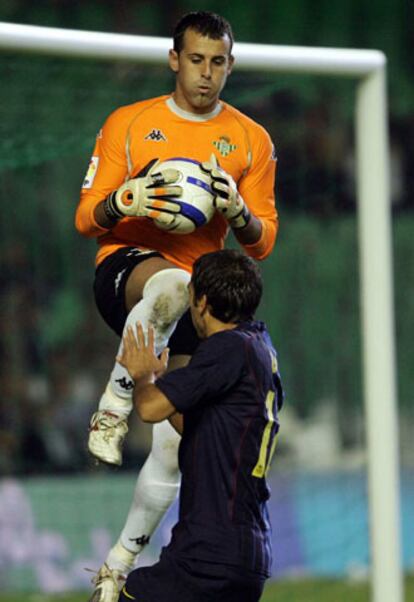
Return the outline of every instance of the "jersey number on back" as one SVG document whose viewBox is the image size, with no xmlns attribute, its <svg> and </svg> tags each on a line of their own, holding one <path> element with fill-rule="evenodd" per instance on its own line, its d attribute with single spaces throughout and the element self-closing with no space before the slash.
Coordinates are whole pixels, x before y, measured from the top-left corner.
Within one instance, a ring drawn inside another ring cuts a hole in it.
<svg viewBox="0 0 414 602">
<path fill-rule="evenodd" d="M 261 478 L 265 476 L 268 470 L 275 450 L 277 437 L 275 436 L 271 444 L 270 454 L 268 451 L 272 429 L 275 421 L 273 411 L 273 404 L 275 395 L 275 391 L 269 391 L 266 400 L 266 406 L 268 418 L 262 437 L 258 461 L 251 474 L 255 477 Z"/>
<path fill-rule="evenodd" d="M 258 460 L 252 472 L 252 476 L 262 478 L 267 475 L 276 446 L 277 440 L 277 435 L 274 436 L 269 454 L 268 452 L 272 430 L 275 420 L 273 411 L 275 394 L 275 391 L 269 391 L 267 395 L 265 404 L 267 412 L 268 419 L 263 433 Z M 275 374 L 278 368 L 276 358 L 271 352 L 272 369 L 272 373 Z"/>
</svg>

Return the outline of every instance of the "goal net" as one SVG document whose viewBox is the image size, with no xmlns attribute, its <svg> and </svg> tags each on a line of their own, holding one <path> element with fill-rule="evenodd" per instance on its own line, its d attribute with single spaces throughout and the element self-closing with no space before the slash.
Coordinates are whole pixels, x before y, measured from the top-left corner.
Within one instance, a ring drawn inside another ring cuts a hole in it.
<svg viewBox="0 0 414 602">
<path fill-rule="evenodd" d="M 346 579 L 372 576 L 374 602 L 402 602 L 399 553 L 397 456 L 393 327 L 383 57 L 377 52 L 269 47 L 238 43 L 234 50 L 240 68 L 231 77 L 223 97 L 265 126 L 271 134 L 280 160 L 276 192 L 282 225 L 274 253 L 264 264 L 265 293 L 259 316 L 265 319 L 278 349 L 287 396 L 279 447 L 270 476 L 275 543 L 274 578 L 315 576 Z M 126 448 L 125 471 L 116 473 L 92 467 L 84 449 L 88 421 L 107 378 L 118 342 L 98 318 L 91 298 L 95 242 L 81 239 L 74 229 L 73 216 L 96 134 L 108 114 L 120 105 L 168 92 L 174 83 L 165 63 L 168 40 L 124 36 L 65 31 L 63 36 L 49 29 L 1 25 L 0 39 L 1 108 L 0 183 L 3 205 L 0 242 L 1 260 L 2 333 L 1 466 L 6 478 L 0 480 L 0 531 L 8 539 L 0 561 L 3 590 L 36 587 L 47 592 L 84 588 L 89 577 L 81 572 L 86 558 L 98 567 L 122 525 L 138 468 L 147 454 L 151 432 L 135 420 Z M 156 561 L 160 545 L 167 540 L 176 509 L 172 509 L 148 552 L 147 561 Z M 410 241 L 409 229 L 401 225 L 397 240 L 402 247 Z M 25 542 L 22 548 L 15 544 L 17 530 L 23 523 Z"/>
</svg>

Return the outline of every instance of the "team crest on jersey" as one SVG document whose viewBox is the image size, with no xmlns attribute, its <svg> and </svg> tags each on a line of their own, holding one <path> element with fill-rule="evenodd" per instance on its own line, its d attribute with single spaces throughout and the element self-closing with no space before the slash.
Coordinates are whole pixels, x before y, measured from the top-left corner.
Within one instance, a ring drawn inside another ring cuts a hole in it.
<svg viewBox="0 0 414 602">
<path fill-rule="evenodd" d="M 94 179 L 96 175 L 98 167 L 99 161 L 99 157 L 95 156 L 92 156 L 90 160 L 86 176 L 83 183 L 82 188 L 86 189 L 90 189 L 92 187 Z"/>
<path fill-rule="evenodd" d="M 233 151 L 238 147 L 232 143 L 231 145 L 230 138 L 226 136 L 220 136 L 220 137 L 219 141 L 213 141 L 213 144 L 215 147 L 223 157 L 226 157 Z"/>
<path fill-rule="evenodd" d="M 153 128 L 150 133 L 147 134 L 144 139 L 147 140 L 158 141 L 156 142 L 163 141 L 167 141 L 166 137 L 160 129 Z"/>
</svg>

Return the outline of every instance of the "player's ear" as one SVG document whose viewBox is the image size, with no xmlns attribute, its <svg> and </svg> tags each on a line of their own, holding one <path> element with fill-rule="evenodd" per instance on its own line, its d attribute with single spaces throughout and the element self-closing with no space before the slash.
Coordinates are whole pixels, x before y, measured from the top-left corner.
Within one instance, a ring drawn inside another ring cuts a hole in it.
<svg viewBox="0 0 414 602">
<path fill-rule="evenodd" d="M 192 281 L 191 279 L 187 286 L 188 293 L 189 295 L 189 299 L 190 305 L 195 305 L 195 301 L 194 286 Z"/>
<path fill-rule="evenodd" d="M 207 297 L 204 293 L 198 301 L 197 300 L 198 309 L 200 313 L 200 314 L 202 317 L 205 313 L 208 307 L 208 302 Z"/>
<path fill-rule="evenodd" d="M 231 53 L 229 56 L 228 65 L 227 74 L 229 75 L 232 71 L 234 65 L 235 59 L 233 55 Z"/>
<path fill-rule="evenodd" d="M 168 59 L 169 65 L 171 69 L 174 73 L 178 73 L 179 67 L 179 59 L 178 54 L 174 49 L 170 49 L 169 52 Z"/>
</svg>

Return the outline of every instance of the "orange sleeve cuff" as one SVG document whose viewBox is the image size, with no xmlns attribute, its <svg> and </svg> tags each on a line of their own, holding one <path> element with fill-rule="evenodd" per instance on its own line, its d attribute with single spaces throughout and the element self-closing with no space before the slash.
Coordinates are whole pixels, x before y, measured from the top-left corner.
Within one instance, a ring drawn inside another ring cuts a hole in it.
<svg viewBox="0 0 414 602">
<path fill-rule="evenodd" d="M 81 235 L 89 238 L 93 238 L 101 235 L 107 233 L 109 229 L 98 224 L 94 215 L 96 206 L 100 201 L 96 203 L 92 203 L 88 206 L 79 206 L 76 213 L 75 222 L 76 228 Z"/>
<path fill-rule="evenodd" d="M 271 252 L 275 243 L 278 226 L 278 221 L 274 222 L 265 221 L 261 219 L 262 229 L 261 235 L 258 241 L 252 244 L 244 244 L 243 246 L 250 257 L 259 260 L 265 259 Z"/>
<path fill-rule="evenodd" d="M 96 204 L 95 206 L 91 208 L 89 218 L 92 229 L 96 231 L 98 235 L 105 233 L 107 233 L 110 229 L 111 228 L 106 228 L 97 223 L 97 222 L 95 218 L 95 214 Z"/>
</svg>

